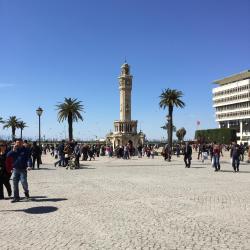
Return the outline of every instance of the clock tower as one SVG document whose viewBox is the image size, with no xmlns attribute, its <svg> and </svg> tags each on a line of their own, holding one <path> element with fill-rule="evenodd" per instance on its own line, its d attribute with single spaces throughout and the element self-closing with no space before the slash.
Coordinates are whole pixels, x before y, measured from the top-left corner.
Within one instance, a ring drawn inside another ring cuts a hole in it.
<svg viewBox="0 0 250 250">
<path fill-rule="evenodd" d="M 145 140 L 145 135 L 141 131 L 137 134 L 137 120 L 131 120 L 131 101 L 132 85 L 132 81 L 133 77 L 130 72 L 130 66 L 126 61 L 121 67 L 121 72 L 119 78 L 118 76 L 119 81 L 120 101 L 120 120 L 116 120 L 114 123 L 114 131 L 107 135 L 107 143 L 112 144 L 114 148 L 120 146 L 124 146 L 129 144 L 135 147 L 139 144 L 143 145 Z"/>
<path fill-rule="evenodd" d="M 132 84 L 132 80 L 133 76 L 130 73 L 130 66 L 126 63 L 124 63 L 121 68 L 121 73 L 118 79 L 119 79 L 120 100 L 120 121 L 131 121 L 131 98 Z"/>
</svg>

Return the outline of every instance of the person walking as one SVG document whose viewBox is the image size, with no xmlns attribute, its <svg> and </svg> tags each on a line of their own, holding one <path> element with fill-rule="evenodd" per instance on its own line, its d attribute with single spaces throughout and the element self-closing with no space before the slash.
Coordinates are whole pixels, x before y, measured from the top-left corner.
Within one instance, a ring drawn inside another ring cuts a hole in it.
<svg viewBox="0 0 250 250">
<path fill-rule="evenodd" d="M 199 160 L 201 155 L 202 158 L 202 149 L 203 145 L 201 142 L 198 146 L 198 155 L 197 159 Z"/>
<path fill-rule="evenodd" d="M 241 154 L 239 146 L 236 142 L 234 142 L 231 149 L 230 156 L 232 160 L 232 166 L 234 170 L 234 172 L 239 172 L 240 158 L 240 152 Z"/>
<path fill-rule="evenodd" d="M 240 161 L 244 161 L 245 148 L 243 144 L 241 142 L 239 146 L 240 156 Z"/>
<path fill-rule="evenodd" d="M 128 160 L 129 158 L 129 149 L 127 145 L 125 145 L 124 148 L 124 154 L 123 159 Z"/>
<path fill-rule="evenodd" d="M 6 189 L 9 197 L 11 197 L 12 193 L 12 191 L 10 183 L 11 171 L 7 169 L 6 164 L 7 148 L 7 144 L 4 142 L 0 142 L 0 200 L 3 199 L 4 199 L 4 191 L 3 187 L 5 186 Z"/>
<path fill-rule="evenodd" d="M 143 148 L 141 144 L 140 143 L 137 147 L 138 154 L 138 158 L 142 158 L 142 148 Z"/>
<path fill-rule="evenodd" d="M 24 192 L 26 199 L 29 199 L 29 192 L 27 178 L 27 170 L 31 170 L 28 166 L 29 155 L 29 151 L 23 145 L 23 140 L 21 139 L 16 139 L 15 144 L 12 150 L 7 154 L 7 158 L 6 162 L 10 162 L 12 163 L 13 171 L 13 182 L 14 196 L 12 202 L 18 202 L 20 201 L 19 190 L 19 182 L 20 180 L 24 191 Z"/>
<path fill-rule="evenodd" d="M 58 164 L 60 165 L 58 166 L 63 166 L 64 168 L 65 164 L 65 160 L 64 151 L 65 144 L 64 146 L 65 141 L 63 139 L 60 145 L 59 145 L 57 149 L 59 156 L 59 160 L 54 163 L 55 168 L 57 165 Z"/>
<path fill-rule="evenodd" d="M 208 160 L 208 151 L 206 146 L 205 143 L 201 145 L 203 146 L 201 148 L 202 154 L 201 158 L 202 156 L 202 163 L 204 163 L 207 158 Z"/>
<path fill-rule="evenodd" d="M 178 159 L 180 156 L 180 146 L 181 145 L 177 144 L 176 149 L 176 155 Z"/>
<path fill-rule="evenodd" d="M 220 160 L 219 162 L 220 158 L 220 146 L 215 142 L 213 146 L 213 166 L 215 169 L 215 171 L 219 171 L 220 169 Z"/>
<path fill-rule="evenodd" d="M 32 148 L 31 148 L 32 164 L 32 169 L 36 168 L 35 167 L 35 163 L 37 163 L 37 169 L 39 169 L 40 163 L 40 158 L 42 154 L 41 148 L 37 145 L 37 142 L 33 142 Z"/>
<path fill-rule="evenodd" d="M 75 160 L 75 164 L 79 169 L 80 167 L 80 158 L 81 154 L 80 150 L 80 146 L 76 141 L 74 149 Z"/>
<path fill-rule="evenodd" d="M 192 148 L 188 142 L 186 142 L 186 144 L 184 148 L 184 158 L 185 166 L 186 168 L 190 168 L 191 164 L 192 156 Z"/>
<path fill-rule="evenodd" d="M 170 149 L 167 143 L 163 148 L 162 151 L 162 156 L 163 156 L 165 161 L 169 160 L 170 158 L 171 160 L 171 154 Z"/>
<path fill-rule="evenodd" d="M 74 149 L 72 149 L 71 142 L 67 142 L 64 148 L 64 155 L 65 167 L 68 166 L 69 161 L 71 156 L 72 156 L 73 152 Z"/>
<path fill-rule="evenodd" d="M 25 141 L 24 139 L 23 144 L 24 148 L 25 147 L 28 152 L 29 156 L 28 163 L 28 167 L 32 167 L 32 161 L 31 150 L 31 146 L 26 139 Z"/>
</svg>

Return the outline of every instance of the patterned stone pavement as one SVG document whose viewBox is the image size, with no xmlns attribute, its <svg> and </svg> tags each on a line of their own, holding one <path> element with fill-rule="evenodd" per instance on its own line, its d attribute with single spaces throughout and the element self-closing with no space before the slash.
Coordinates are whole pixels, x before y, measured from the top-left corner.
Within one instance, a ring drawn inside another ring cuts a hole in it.
<svg viewBox="0 0 250 250">
<path fill-rule="evenodd" d="M 32 200 L 13 204 L 8 200 L 0 201 L 0 250 L 42 249 L 145 249 L 250 249 L 250 165 L 246 164 L 242 165 L 240 173 L 233 173 L 228 158 L 222 159 L 222 172 L 214 172 L 209 162 L 203 164 L 194 159 L 192 168 L 184 169 L 183 159 L 174 157 L 172 163 L 164 162 L 160 156 L 153 159 L 134 159 L 125 161 L 116 159 L 101 158 L 91 162 L 85 162 L 83 168 L 79 170 L 67 170 L 63 168 L 55 168 L 52 163 L 52 159 L 46 156 L 41 170 L 29 171 L 29 183 Z"/>
</svg>

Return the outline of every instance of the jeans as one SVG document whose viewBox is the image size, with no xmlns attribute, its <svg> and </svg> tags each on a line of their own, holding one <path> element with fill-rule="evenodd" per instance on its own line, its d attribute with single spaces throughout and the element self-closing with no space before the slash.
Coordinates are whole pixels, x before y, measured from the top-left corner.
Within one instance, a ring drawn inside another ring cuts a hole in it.
<svg viewBox="0 0 250 250">
<path fill-rule="evenodd" d="M 20 180 L 25 194 L 28 194 L 29 192 L 28 188 L 27 175 L 27 170 L 25 169 L 15 169 L 14 167 L 13 172 L 13 184 L 14 194 L 14 198 L 20 198 L 19 193 L 19 182 Z"/>
<path fill-rule="evenodd" d="M 28 163 L 28 167 L 32 167 L 32 158 L 29 158 L 28 161 L 27 165 Z"/>
<path fill-rule="evenodd" d="M 65 159 L 64 155 L 59 155 L 59 159 L 56 163 L 55 161 L 55 167 L 58 163 L 59 165 L 60 166 L 65 166 Z"/>
<path fill-rule="evenodd" d="M 186 167 L 190 168 L 191 164 L 191 156 L 189 155 L 184 155 L 184 160 Z"/>
<path fill-rule="evenodd" d="M 239 157 L 232 157 L 232 166 L 234 170 L 235 171 L 239 171 L 240 160 Z"/>
<path fill-rule="evenodd" d="M 33 170 L 35 166 L 35 163 L 37 163 L 37 167 L 39 170 L 40 162 L 40 156 L 33 156 L 32 159 L 33 157 L 32 162 L 32 166 Z"/>
<path fill-rule="evenodd" d="M 75 157 L 75 163 L 77 167 L 80 167 L 80 154 L 77 154 Z"/>
<path fill-rule="evenodd" d="M 216 171 L 219 170 L 220 170 L 220 161 L 219 163 L 220 158 L 219 155 L 214 155 L 213 158 L 213 164 Z"/>
</svg>

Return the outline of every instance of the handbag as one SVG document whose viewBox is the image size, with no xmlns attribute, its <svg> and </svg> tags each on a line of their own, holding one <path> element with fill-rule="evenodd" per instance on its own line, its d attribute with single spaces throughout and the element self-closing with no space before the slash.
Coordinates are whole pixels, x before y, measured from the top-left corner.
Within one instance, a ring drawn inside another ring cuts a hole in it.
<svg viewBox="0 0 250 250">
<path fill-rule="evenodd" d="M 203 160 L 208 159 L 208 153 L 206 152 L 201 153 L 203 154 L 203 159 L 205 159 Z"/>
</svg>

